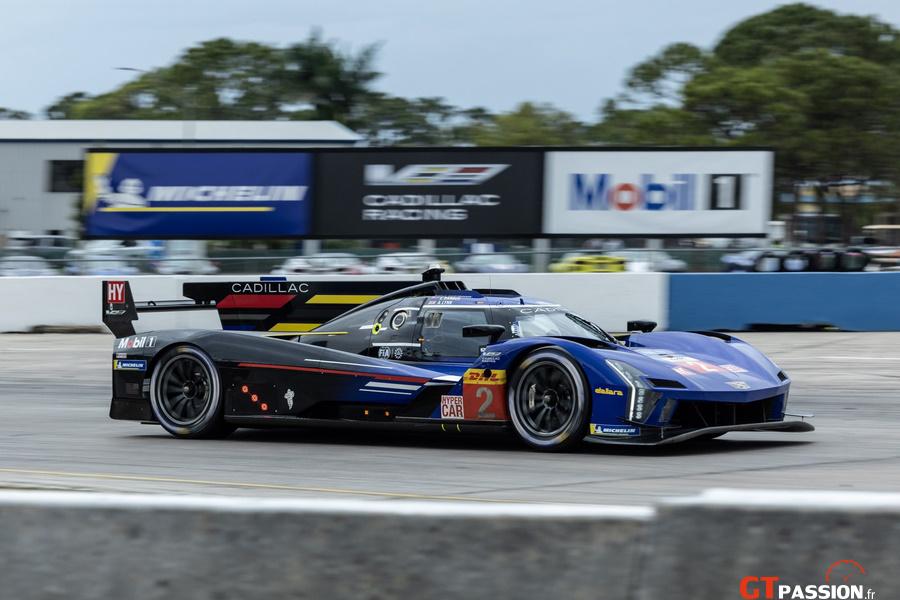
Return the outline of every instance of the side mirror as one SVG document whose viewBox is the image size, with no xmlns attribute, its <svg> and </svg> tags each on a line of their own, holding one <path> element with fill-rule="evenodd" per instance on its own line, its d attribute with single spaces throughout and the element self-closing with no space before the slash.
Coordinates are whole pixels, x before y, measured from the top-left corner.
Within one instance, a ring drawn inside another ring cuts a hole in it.
<svg viewBox="0 0 900 600">
<path fill-rule="evenodd" d="M 480 337 L 488 337 L 490 345 L 494 343 L 506 332 L 506 327 L 499 325 L 484 324 L 486 325 L 472 325 L 464 326 L 462 330 L 462 335 L 465 338 Z"/>
<path fill-rule="evenodd" d="M 657 323 L 653 321 L 647 320 L 637 320 L 633 321 L 627 321 L 627 330 L 631 332 L 636 331 L 644 333 L 648 333 L 652 331 L 657 327 Z"/>
</svg>

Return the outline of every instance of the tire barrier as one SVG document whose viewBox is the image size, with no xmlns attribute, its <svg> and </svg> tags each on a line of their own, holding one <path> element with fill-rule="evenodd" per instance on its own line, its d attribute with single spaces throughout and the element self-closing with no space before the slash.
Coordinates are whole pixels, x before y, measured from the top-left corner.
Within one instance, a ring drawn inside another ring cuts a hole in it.
<svg viewBox="0 0 900 600">
<path fill-rule="evenodd" d="M 894 574 L 900 549 L 900 494 L 713 490 L 696 497 L 661 502 L 657 507 L 625 507 L 358 500 L 304 500 L 54 492 L 0 492 L 0 556 L 4 597 L 24 600 L 58 598 L 115 598 L 219 600 L 263 598 L 544 598 L 632 600 L 755 598 L 897 598 L 900 585 Z M 831 586 L 832 596 L 789 595 L 795 587 Z M 780 594 L 784 585 L 788 595 L 766 595 L 767 584 Z M 862 596 L 849 595 L 847 586 L 859 586 Z"/>
</svg>

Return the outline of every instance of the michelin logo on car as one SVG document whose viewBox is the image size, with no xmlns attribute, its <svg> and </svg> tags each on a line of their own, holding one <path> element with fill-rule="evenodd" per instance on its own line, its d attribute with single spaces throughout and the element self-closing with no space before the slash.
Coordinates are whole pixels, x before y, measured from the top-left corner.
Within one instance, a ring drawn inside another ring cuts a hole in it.
<svg viewBox="0 0 900 600">
<path fill-rule="evenodd" d="M 639 433 L 639 429 L 634 426 L 608 425 L 604 424 L 592 424 L 590 426 L 590 434 L 593 435 L 616 436 L 637 436 Z"/>
<path fill-rule="evenodd" d="M 146 371 L 147 367 L 147 360 L 118 360 L 114 360 L 114 370 Z"/>
</svg>

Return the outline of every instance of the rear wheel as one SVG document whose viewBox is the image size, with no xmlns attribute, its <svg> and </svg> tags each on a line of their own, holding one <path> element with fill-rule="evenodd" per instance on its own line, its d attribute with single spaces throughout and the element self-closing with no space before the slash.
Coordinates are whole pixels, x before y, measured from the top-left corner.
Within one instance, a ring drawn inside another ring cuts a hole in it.
<svg viewBox="0 0 900 600">
<path fill-rule="evenodd" d="M 177 437 L 188 438 L 219 437 L 231 433 L 235 428 L 224 422 L 220 379 L 217 369 L 208 355 L 193 346 L 180 346 L 167 353 L 157 362 L 151 377 L 151 406 L 155 416 L 165 430 Z"/>
<path fill-rule="evenodd" d="M 508 411 L 513 425 L 520 438 L 532 448 L 548 451 L 561 451 L 569 449 L 581 442 L 586 434 L 590 413 L 590 405 L 586 391 L 587 387 L 580 369 L 568 354 L 558 349 L 549 348 L 537 350 L 528 355 L 516 371 L 508 390 Z"/>
</svg>

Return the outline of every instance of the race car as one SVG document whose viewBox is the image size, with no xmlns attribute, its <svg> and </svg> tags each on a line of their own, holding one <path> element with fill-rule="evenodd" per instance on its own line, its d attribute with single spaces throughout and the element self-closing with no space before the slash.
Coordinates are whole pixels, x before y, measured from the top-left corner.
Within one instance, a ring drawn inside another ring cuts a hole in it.
<svg viewBox="0 0 900 600">
<path fill-rule="evenodd" d="M 715 332 L 654 332 L 655 322 L 629 321 L 626 334 L 614 336 L 556 303 L 530 298 L 506 289 L 469 289 L 460 281 L 441 281 L 441 269 L 428 269 L 421 283 L 377 282 L 382 290 L 394 288 L 377 296 L 335 293 L 334 283 L 276 281 L 184 284 L 189 301 L 135 303 L 128 281 L 103 281 L 103 320 L 113 333 L 111 418 L 156 423 L 178 438 L 223 437 L 238 428 L 348 422 L 429 426 L 445 432 L 493 428 L 510 430 L 530 448 L 548 451 L 569 450 L 584 440 L 605 444 L 660 445 L 740 431 L 808 432 L 814 429 L 805 416 L 787 413 L 790 378 L 759 351 L 732 335 Z M 218 329 L 134 331 L 155 312 L 211 310 L 230 331 Z M 323 314 L 322 306 L 341 313 L 321 324 L 300 324 L 292 330 L 281 319 Z M 357 303 L 348 310 L 339 303 Z"/>
</svg>

